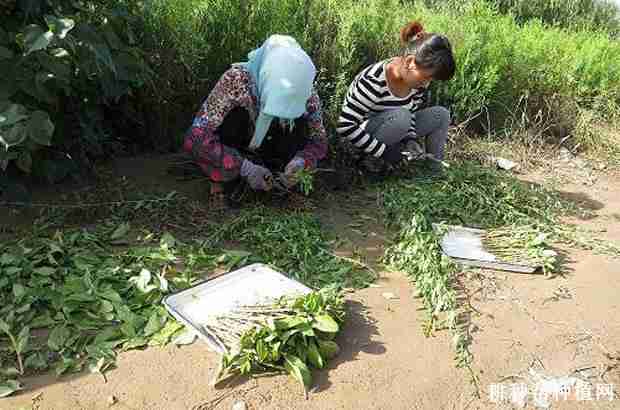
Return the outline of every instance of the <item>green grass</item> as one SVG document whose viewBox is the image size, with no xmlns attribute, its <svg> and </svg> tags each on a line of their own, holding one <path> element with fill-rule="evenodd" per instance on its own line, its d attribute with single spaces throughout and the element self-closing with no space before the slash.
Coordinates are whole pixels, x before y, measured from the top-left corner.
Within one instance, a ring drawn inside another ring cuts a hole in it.
<svg viewBox="0 0 620 410">
<path fill-rule="evenodd" d="M 620 29 L 620 20 L 618 16 L 619 8 L 613 1 L 602 0 L 489 0 L 490 3 L 496 5 L 502 13 L 513 14 L 518 21 L 523 22 L 538 19 L 548 24 L 571 29 L 579 29 L 583 28 L 605 32 L 617 37 Z"/>
<path fill-rule="evenodd" d="M 451 106 L 458 122 L 476 118 L 469 123 L 472 131 L 496 134 L 500 138 L 516 138 L 510 130 L 537 127 L 536 141 L 543 142 L 569 134 L 574 134 L 574 145 L 580 143 L 583 149 L 591 149 L 601 145 L 598 138 L 586 135 L 586 131 L 602 124 L 617 129 L 620 98 L 620 43 L 611 39 L 608 32 L 592 29 L 586 24 L 576 25 L 569 30 L 542 20 L 526 18 L 483 0 L 464 1 L 452 6 L 425 7 L 419 2 L 403 2 L 396 0 L 314 0 L 310 2 L 295 0 L 240 2 L 240 7 L 230 7 L 229 2 L 221 0 L 195 1 L 156 1 L 145 12 L 146 42 L 160 58 L 153 67 L 161 74 L 151 110 L 162 110 L 162 135 L 177 135 L 183 126 L 167 121 L 172 117 L 189 117 L 230 63 L 244 60 L 248 51 L 257 46 L 271 33 L 293 34 L 310 53 L 319 69 L 318 86 L 330 126 L 339 113 L 345 92 L 352 78 L 367 64 L 395 55 L 399 52 L 397 32 L 404 23 L 413 19 L 422 20 L 428 30 L 445 34 L 453 41 L 459 69 L 454 80 L 434 86 L 434 101 Z M 186 103 L 176 108 L 173 101 L 179 101 L 179 88 Z M 522 10 L 515 2 L 508 8 Z M 536 1 L 537 8 L 545 2 Z M 552 9 L 560 7 L 554 1 Z"/>
</svg>

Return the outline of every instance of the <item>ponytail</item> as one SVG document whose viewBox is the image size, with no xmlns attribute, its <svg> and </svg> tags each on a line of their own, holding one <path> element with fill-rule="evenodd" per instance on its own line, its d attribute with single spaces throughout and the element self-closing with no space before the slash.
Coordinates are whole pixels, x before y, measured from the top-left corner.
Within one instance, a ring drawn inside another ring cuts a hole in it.
<svg viewBox="0 0 620 410">
<path fill-rule="evenodd" d="M 434 71 L 433 77 L 438 80 L 448 80 L 453 77 L 456 69 L 455 63 L 450 42 L 445 36 L 433 33 L 426 33 L 423 26 L 420 22 L 414 21 L 405 25 L 400 32 L 400 38 L 403 49 L 403 56 L 407 56 L 411 55 L 415 57 L 415 63 L 418 67 Z"/>
</svg>

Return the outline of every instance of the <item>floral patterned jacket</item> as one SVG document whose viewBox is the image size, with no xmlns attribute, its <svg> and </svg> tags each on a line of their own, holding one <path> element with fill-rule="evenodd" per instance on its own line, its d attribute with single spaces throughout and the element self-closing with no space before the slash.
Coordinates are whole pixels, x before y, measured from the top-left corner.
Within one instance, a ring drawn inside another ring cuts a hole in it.
<svg viewBox="0 0 620 410">
<path fill-rule="evenodd" d="M 184 150 L 191 153 L 206 174 L 215 182 L 226 182 L 239 177 L 241 165 L 244 159 L 240 152 L 221 143 L 217 131 L 227 115 L 233 108 L 244 107 L 250 114 L 251 118 L 255 121 L 258 114 L 258 99 L 253 93 L 253 80 L 248 71 L 240 67 L 233 67 L 224 73 L 196 115 L 184 141 Z M 306 167 L 315 167 L 317 162 L 326 156 L 328 147 L 326 133 L 323 123 L 321 104 L 317 94 L 314 90 L 307 103 L 307 108 L 303 118 L 307 120 L 309 131 L 309 141 L 297 155 L 305 160 Z"/>
</svg>

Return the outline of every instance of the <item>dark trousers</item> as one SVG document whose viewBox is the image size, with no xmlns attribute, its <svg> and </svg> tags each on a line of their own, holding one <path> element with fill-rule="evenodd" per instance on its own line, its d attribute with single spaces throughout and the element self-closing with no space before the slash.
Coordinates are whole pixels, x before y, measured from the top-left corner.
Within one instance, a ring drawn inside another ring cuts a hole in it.
<svg viewBox="0 0 620 410">
<path fill-rule="evenodd" d="M 288 163 L 307 143 L 308 133 L 308 127 L 305 119 L 299 118 L 295 120 L 295 125 L 292 131 L 288 128 L 282 128 L 278 119 L 274 119 L 259 149 L 255 152 L 251 152 L 247 148 L 253 136 L 253 125 L 249 114 L 245 108 L 237 107 L 230 111 L 216 132 L 220 137 L 220 142 L 239 151 L 249 160 L 255 163 L 266 167 L 273 172 L 282 172 Z"/>
</svg>

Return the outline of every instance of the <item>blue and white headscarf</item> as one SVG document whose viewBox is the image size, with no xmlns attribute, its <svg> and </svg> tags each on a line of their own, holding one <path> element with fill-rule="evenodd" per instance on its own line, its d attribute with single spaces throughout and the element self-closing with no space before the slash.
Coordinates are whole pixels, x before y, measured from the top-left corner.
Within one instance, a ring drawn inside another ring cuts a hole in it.
<svg viewBox="0 0 620 410">
<path fill-rule="evenodd" d="M 292 129 L 295 119 L 301 116 L 306 110 L 307 101 L 311 96 L 313 84 L 316 74 L 316 69 L 312 61 L 294 38 L 282 35 L 272 35 L 264 42 L 262 46 L 248 54 L 248 62 L 236 64 L 246 68 L 254 79 L 255 89 L 253 90 L 259 101 L 259 113 L 256 122 L 254 135 L 248 148 L 253 149 L 260 147 L 273 119 L 277 117 Z"/>
</svg>

